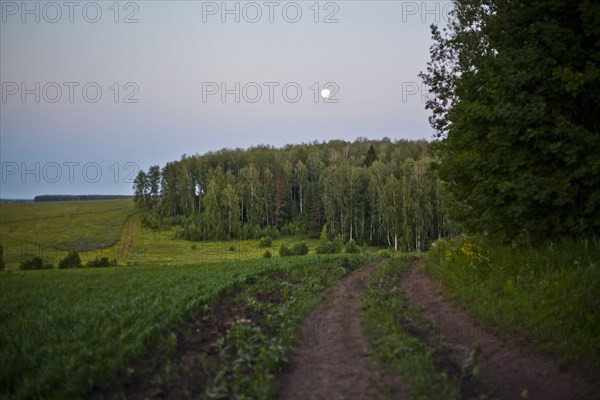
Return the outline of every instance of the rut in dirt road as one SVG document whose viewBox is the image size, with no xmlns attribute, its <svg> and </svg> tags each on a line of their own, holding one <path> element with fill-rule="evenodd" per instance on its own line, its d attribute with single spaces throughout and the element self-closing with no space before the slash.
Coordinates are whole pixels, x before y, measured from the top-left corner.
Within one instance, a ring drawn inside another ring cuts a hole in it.
<svg viewBox="0 0 600 400">
<path fill-rule="evenodd" d="M 420 308 L 424 318 L 434 325 L 443 335 L 453 351 L 452 357 L 460 364 L 467 356 L 475 342 L 479 343 L 482 352 L 479 361 L 480 372 L 479 377 L 483 384 L 492 391 L 493 396 L 503 399 L 519 399 L 526 392 L 526 399 L 600 399 L 600 391 L 585 379 L 560 371 L 556 362 L 543 356 L 523 352 L 509 340 L 503 341 L 486 331 L 464 312 L 460 310 L 444 298 L 440 287 L 423 272 L 423 262 L 415 262 L 403 279 L 402 290 L 410 305 Z"/>
<path fill-rule="evenodd" d="M 353 273 L 336 284 L 325 302 L 311 312 L 304 322 L 300 346 L 292 358 L 290 370 L 281 377 L 278 383 L 281 400 L 305 400 L 318 399 L 337 400 L 380 399 L 384 398 L 405 399 L 402 383 L 398 377 L 386 374 L 382 376 L 375 360 L 371 355 L 368 340 L 362 325 L 361 303 L 369 279 L 380 264 L 375 262 Z"/>
</svg>

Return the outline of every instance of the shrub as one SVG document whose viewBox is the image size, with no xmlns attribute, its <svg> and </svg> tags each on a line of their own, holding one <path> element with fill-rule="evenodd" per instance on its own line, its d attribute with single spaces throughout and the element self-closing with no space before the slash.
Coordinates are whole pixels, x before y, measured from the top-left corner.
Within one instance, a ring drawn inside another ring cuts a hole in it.
<svg viewBox="0 0 600 400">
<path fill-rule="evenodd" d="M 97 258 L 93 260 L 88 261 L 87 266 L 88 267 L 96 268 L 103 267 L 107 267 L 110 265 L 110 261 L 108 257 L 102 257 L 101 259 Z"/>
<path fill-rule="evenodd" d="M 235 245 L 230 245 L 228 248 L 229 251 L 235 251 L 236 249 Z"/>
<path fill-rule="evenodd" d="M 308 254 L 309 251 L 308 246 L 305 242 L 298 242 L 293 245 L 292 248 L 288 247 L 286 244 L 282 244 L 279 250 L 279 254 L 283 257 L 292 256 L 299 256 Z"/>
<path fill-rule="evenodd" d="M 382 250 L 377 253 L 379 257 L 384 258 L 388 258 L 386 259 L 392 258 L 392 256 L 389 250 Z"/>
<path fill-rule="evenodd" d="M 279 252 L 280 256 L 283 257 L 291 256 L 293 255 L 292 251 L 286 244 L 282 244 L 280 247 Z"/>
<path fill-rule="evenodd" d="M 78 268 L 82 266 L 80 257 L 78 253 L 79 252 L 72 250 L 74 251 L 70 251 L 68 255 L 59 262 L 59 269 L 74 268 Z"/>
<path fill-rule="evenodd" d="M 37 256 L 31 259 L 23 261 L 20 266 L 21 271 L 22 270 L 31 270 L 42 269 L 43 267 L 43 260 L 41 257 Z"/>
<path fill-rule="evenodd" d="M 332 245 L 335 253 L 340 252 L 340 248 L 341 250 L 344 246 L 344 240 L 341 235 L 337 235 L 332 242 Z"/>
<path fill-rule="evenodd" d="M 53 265 L 49 263 L 50 264 L 44 264 L 43 260 L 41 257 L 37 256 L 29 260 L 26 260 L 21 263 L 20 268 L 22 270 L 31 270 L 52 269 Z"/>
<path fill-rule="evenodd" d="M 316 248 L 316 254 L 331 254 L 339 252 L 340 247 L 343 242 L 339 234 L 333 241 L 329 241 L 328 233 L 327 228 L 327 224 L 325 224 L 322 229 L 319 241 Z"/>
<path fill-rule="evenodd" d="M 268 250 L 266 250 L 263 255 L 263 258 L 271 258 L 272 256 L 271 252 Z"/>
<path fill-rule="evenodd" d="M 270 236 L 266 236 L 259 239 L 258 243 L 258 247 L 261 248 L 268 248 L 272 246 L 272 240 Z"/>
<path fill-rule="evenodd" d="M 355 253 L 360 253 L 360 249 L 354 240 L 350 240 L 346 245 L 345 251 L 347 252 L 345 253 L 357 254 Z"/>
<path fill-rule="evenodd" d="M 306 243 L 302 241 L 295 244 L 294 245 L 292 249 L 292 253 L 295 255 L 307 255 L 309 251 L 308 245 Z"/>
</svg>

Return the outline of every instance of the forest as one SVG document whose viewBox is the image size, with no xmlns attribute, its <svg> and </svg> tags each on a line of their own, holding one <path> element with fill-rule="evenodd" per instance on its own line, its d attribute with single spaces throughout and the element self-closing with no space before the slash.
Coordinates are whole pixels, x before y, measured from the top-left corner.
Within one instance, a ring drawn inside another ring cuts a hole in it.
<svg viewBox="0 0 600 400">
<path fill-rule="evenodd" d="M 145 225 L 156 228 L 169 224 L 181 225 L 178 237 L 193 240 L 220 240 L 238 238 L 255 238 L 285 234 L 307 234 L 316 237 L 325 229 L 330 238 L 340 237 L 344 242 L 354 241 L 360 244 L 381 245 L 404 251 L 424 250 L 432 241 L 456 232 L 457 228 L 443 212 L 443 186 L 438 178 L 437 163 L 431 144 L 426 141 L 388 140 L 370 140 L 359 138 L 352 143 L 338 140 L 320 143 L 288 145 L 283 148 L 259 146 L 248 149 L 227 149 L 202 155 L 182 156 L 180 160 L 167 163 L 164 167 L 152 166 L 146 171 L 140 171 L 134 182 L 135 202 Z"/>
</svg>

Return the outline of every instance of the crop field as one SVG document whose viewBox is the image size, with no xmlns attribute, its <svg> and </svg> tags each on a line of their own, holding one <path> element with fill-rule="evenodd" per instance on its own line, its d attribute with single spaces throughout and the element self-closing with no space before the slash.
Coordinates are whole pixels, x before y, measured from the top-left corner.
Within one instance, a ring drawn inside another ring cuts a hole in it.
<svg viewBox="0 0 600 400">
<path fill-rule="evenodd" d="M 93 385 L 115 376 L 117 372 L 125 369 L 131 360 L 142 353 L 169 327 L 210 306 L 224 293 L 253 281 L 254 277 L 277 271 L 299 274 L 303 276 L 310 271 L 315 272 L 339 261 L 340 256 L 323 257 L 292 257 L 275 261 L 271 259 L 198 265 L 160 267 L 156 266 L 112 267 L 101 269 L 7 272 L 0 277 L 0 291 L 2 330 L 0 346 L 0 385 L 3 389 L 3 395 L 14 398 L 51 397 L 78 397 L 91 390 Z M 322 289 L 322 284 L 307 280 L 313 291 Z M 329 282 L 336 274 L 328 274 Z M 324 279 L 315 273 L 316 280 Z"/>
<path fill-rule="evenodd" d="M 0 203 L 0 240 L 4 248 L 4 255 L 9 268 L 16 266 L 25 258 L 39 255 L 54 263 L 69 250 L 74 249 L 81 252 L 89 252 L 92 259 L 99 250 L 107 250 L 116 245 L 120 239 L 124 224 L 134 211 L 133 202 L 127 199 L 110 200 L 78 201 L 27 203 Z"/>
</svg>

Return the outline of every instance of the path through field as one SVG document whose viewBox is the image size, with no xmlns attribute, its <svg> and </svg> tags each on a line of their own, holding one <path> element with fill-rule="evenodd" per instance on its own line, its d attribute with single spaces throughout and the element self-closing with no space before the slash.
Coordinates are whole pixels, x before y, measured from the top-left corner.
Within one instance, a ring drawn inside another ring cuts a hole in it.
<svg viewBox="0 0 600 400">
<path fill-rule="evenodd" d="M 517 399 L 521 398 L 534 399 L 600 399 L 600 392 L 594 390 L 591 384 L 583 379 L 559 370 L 557 363 L 545 357 L 524 352 L 508 341 L 503 341 L 486 331 L 464 312 L 454 306 L 442 296 L 441 288 L 425 274 L 423 262 L 414 262 L 403 280 L 402 290 L 410 304 L 422 309 L 422 315 L 442 333 L 453 351 L 452 357 L 460 364 L 466 358 L 474 343 L 479 342 L 482 351 L 479 361 L 480 379 L 486 388 L 490 389 L 494 396 L 503 399 Z"/>
<path fill-rule="evenodd" d="M 318 399 L 339 400 L 378 399 L 385 398 L 404 399 L 403 385 L 398 377 L 382 373 L 375 360 L 370 353 L 368 340 L 362 326 L 361 304 L 368 280 L 380 264 L 375 261 L 350 275 L 334 285 L 326 301 L 311 312 L 305 321 L 300 345 L 291 361 L 290 370 L 281 377 L 278 383 L 282 400 L 305 400 Z"/>
<path fill-rule="evenodd" d="M 125 233 L 123 239 L 123 243 L 120 250 L 120 261 L 127 261 L 132 252 L 134 248 L 134 236 L 136 220 L 137 216 L 132 214 L 127 220 L 126 224 Z"/>
</svg>

